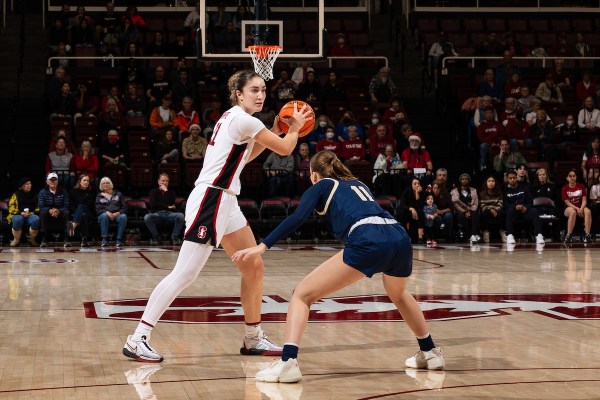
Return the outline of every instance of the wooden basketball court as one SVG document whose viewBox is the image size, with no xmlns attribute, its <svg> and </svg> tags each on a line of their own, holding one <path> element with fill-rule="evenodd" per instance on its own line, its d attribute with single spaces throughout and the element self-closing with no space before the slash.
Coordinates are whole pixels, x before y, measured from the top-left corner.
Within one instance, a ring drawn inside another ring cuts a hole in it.
<svg viewBox="0 0 600 400">
<path fill-rule="evenodd" d="M 152 336 L 152 345 L 166 357 L 161 365 L 136 363 L 120 354 L 126 336 L 132 332 L 153 287 L 172 269 L 178 253 L 174 248 L 74 249 L 3 249 L 0 253 L 0 399 L 391 399 L 600 399 L 600 320 L 599 249 L 575 245 L 571 248 L 549 243 L 543 249 L 521 244 L 512 249 L 497 245 L 476 247 L 416 248 L 411 292 L 416 295 L 427 317 L 436 343 L 443 348 L 447 364 L 446 372 L 406 371 L 402 363 L 418 349 L 415 339 L 385 298 L 380 276 L 364 280 L 316 304 L 299 354 L 304 380 L 299 384 L 256 384 L 254 373 L 273 358 L 238 355 L 243 332 L 238 272 L 223 251 L 215 251 L 197 281 L 184 291 L 163 317 L 170 322 L 159 323 Z M 338 249 L 329 247 L 315 248 L 295 246 L 267 252 L 264 288 L 263 328 L 276 343 L 283 342 L 285 310 L 295 284 L 313 268 Z"/>
</svg>

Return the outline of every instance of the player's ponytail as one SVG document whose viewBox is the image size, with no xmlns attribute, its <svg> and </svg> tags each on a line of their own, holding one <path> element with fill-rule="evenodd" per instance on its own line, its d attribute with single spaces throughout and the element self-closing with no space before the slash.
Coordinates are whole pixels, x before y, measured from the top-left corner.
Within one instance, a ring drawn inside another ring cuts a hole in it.
<svg viewBox="0 0 600 400">
<path fill-rule="evenodd" d="M 236 94 L 236 90 L 242 91 L 244 86 L 251 80 L 255 77 L 260 77 L 255 71 L 248 69 L 245 70 L 241 70 L 236 72 L 229 78 L 228 83 L 228 87 L 230 94 L 229 100 L 232 106 L 236 106 L 238 101 Z"/>
<path fill-rule="evenodd" d="M 332 151 L 321 151 L 312 157 L 310 165 L 312 171 L 318 173 L 323 178 L 330 178 L 349 181 L 352 180 L 357 180 L 357 178 L 353 176 L 351 172 Z"/>
</svg>

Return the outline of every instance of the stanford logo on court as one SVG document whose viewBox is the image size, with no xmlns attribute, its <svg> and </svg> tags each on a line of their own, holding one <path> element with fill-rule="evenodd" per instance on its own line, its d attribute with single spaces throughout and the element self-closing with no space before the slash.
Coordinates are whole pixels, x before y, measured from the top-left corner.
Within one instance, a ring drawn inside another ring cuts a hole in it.
<svg viewBox="0 0 600 400">
<path fill-rule="evenodd" d="M 531 312 L 561 320 L 592 319 L 600 319 L 600 294 L 523 294 L 519 295 L 481 294 L 479 295 L 429 295 L 415 296 L 428 321 L 437 321 L 508 315 L 508 310 L 526 312 Z M 402 321 L 396 308 L 385 295 L 324 298 L 311 307 L 310 322 L 369 321 Z M 176 299 L 162 316 L 161 321 L 188 323 L 231 323 L 244 321 L 243 312 L 239 297 L 185 297 Z M 122 300 L 90 302 L 84 303 L 87 318 L 139 320 L 142 315 L 148 299 Z M 263 296 L 262 310 L 263 322 L 285 322 L 288 305 L 286 300 L 278 296 Z"/>
</svg>

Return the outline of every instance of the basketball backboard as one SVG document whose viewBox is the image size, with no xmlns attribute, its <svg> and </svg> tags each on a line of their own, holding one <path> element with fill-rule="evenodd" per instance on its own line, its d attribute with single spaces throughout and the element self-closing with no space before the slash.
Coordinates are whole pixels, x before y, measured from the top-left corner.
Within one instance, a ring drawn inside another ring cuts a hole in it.
<svg viewBox="0 0 600 400">
<path fill-rule="evenodd" d="M 326 58 L 326 33 L 324 15 L 324 0 L 318 0 L 316 7 L 300 7 L 294 12 L 285 12 L 269 13 L 267 20 L 256 21 L 253 16 L 248 19 L 239 20 L 233 17 L 236 13 L 237 7 L 225 7 L 225 11 L 229 16 L 221 19 L 219 23 L 225 26 L 219 28 L 215 27 L 218 16 L 219 8 L 211 1 L 208 5 L 206 0 L 199 0 L 200 25 L 197 36 L 198 43 L 198 56 L 199 60 L 222 61 L 241 61 L 250 60 L 248 46 L 254 44 L 255 32 L 259 30 L 268 32 L 265 44 L 281 46 L 282 50 L 278 57 L 279 60 L 312 61 L 318 61 Z M 223 22 L 231 19 L 232 23 L 227 27 Z M 254 7 L 250 7 L 250 12 L 254 13 Z M 254 5 L 254 1 L 250 0 L 249 4 Z M 239 40 L 232 40 L 235 36 Z"/>
</svg>

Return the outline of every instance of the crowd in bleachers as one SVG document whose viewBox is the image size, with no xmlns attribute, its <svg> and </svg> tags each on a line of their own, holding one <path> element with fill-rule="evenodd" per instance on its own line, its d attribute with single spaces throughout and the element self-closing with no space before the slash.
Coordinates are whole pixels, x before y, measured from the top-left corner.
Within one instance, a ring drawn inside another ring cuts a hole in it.
<svg viewBox="0 0 600 400">
<path fill-rule="evenodd" d="M 600 43 L 593 31 L 594 21 L 588 18 L 572 19 L 549 19 L 501 18 L 493 16 L 486 18 L 442 18 L 422 18 L 417 23 L 421 39 L 429 49 L 426 57 L 436 82 L 441 82 L 442 59 L 449 56 L 484 56 L 498 58 L 485 60 L 447 60 L 447 95 L 455 96 L 461 104 L 465 122 L 465 142 L 478 156 L 477 169 L 482 176 L 493 175 L 500 182 L 508 182 L 507 172 L 523 168 L 525 176 L 540 170 L 546 180 L 554 180 L 558 186 L 574 184 L 569 177 L 575 173 L 578 186 L 565 189 L 567 193 L 577 192 L 585 198 L 584 204 L 573 205 L 565 196 L 552 191 L 553 212 L 544 215 L 567 220 L 564 239 L 570 242 L 574 224 L 572 210 L 583 220 L 584 236 L 597 229 L 598 222 L 592 227 L 592 220 L 600 217 L 597 176 L 600 166 L 597 150 L 600 130 L 599 110 L 600 90 L 591 69 L 596 63 L 586 58 L 600 54 Z M 514 57 L 552 57 L 545 65 L 535 60 L 519 60 Z M 531 179 L 532 195 L 536 197 L 536 186 Z M 503 39 L 497 39 L 497 33 L 503 34 Z M 563 57 L 579 57 L 575 61 Z"/>
<path fill-rule="evenodd" d="M 511 244 L 522 230 L 524 235 L 533 232 L 539 244 L 551 236 L 555 240 L 571 240 L 578 215 L 583 221 L 582 240 L 589 242 L 600 210 L 600 187 L 596 178 L 600 169 L 599 141 L 593 139 L 600 126 L 595 106 L 581 108 L 575 96 L 583 96 L 583 102 L 595 101 L 596 87 L 591 73 L 583 74 L 580 82 L 566 72 L 565 63 L 557 62 L 537 80 L 512 59 L 517 48 L 514 36 L 506 49 L 496 48 L 504 57 L 477 78 L 478 93 L 473 80 L 464 85 L 465 114 L 469 119 L 466 136 L 478 150 L 480 176 L 486 176 L 480 191 L 474 187 L 469 173 L 463 173 L 456 182 L 449 181 L 446 169 L 434 163 L 422 134 L 412 127 L 388 68 L 378 68 L 367 78 L 336 70 L 325 70 L 309 63 L 276 67 L 275 80 L 268 82 L 269 97 L 262 112 L 255 115 L 269 127 L 281 105 L 294 98 L 309 102 L 317 115 L 314 131 L 300 140 L 296 154 L 285 157 L 266 153 L 247 165 L 242 175 L 241 207 L 251 223 L 260 223 L 264 230 L 294 210 L 298 198 L 309 185 L 308 164 L 310 156 L 320 150 L 333 150 L 377 196 L 377 201 L 406 226 L 414 242 L 435 245 L 437 240 L 481 242 L 501 238 Z M 94 234 L 82 221 L 86 218 L 92 226 L 98 221 L 103 246 L 108 243 L 111 223 L 116 227 L 116 244 L 123 245 L 126 226 L 144 228 L 153 245 L 163 240 L 155 221 L 172 224 L 171 243 L 179 243 L 181 232 L 176 223 L 186 202 L 181 198 L 193 185 L 202 167 L 203 155 L 210 142 L 216 122 L 229 105 L 225 85 L 228 74 L 247 65 L 229 63 L 217 66 L 209 61 L 190 63 L 182 53 L 168 53 L 179 58 L 147 66 L 132 58 L 120 66 L 121 75 L 109 79 L 81 73 L 83 65 L 57 62 L 46 89 L 53 138 L 46 162 L 48 186 L 53 179 L 77 200 L 84 175 L 97 206 L 85 201 L 65 206 L 64 227 L 70 237 L 77 232 L 86 244 Z M 139 14 L 133 8 L 126 13 L 137 28 L 155 41 L 137 41 L 117 33 L 111 38 L 110 18 L 95 23 L 94 40 L 101 39 L 100 53 L 128 51 L 133 56 L 163 46 L 161 32 L 144 31 Z M 159 193 L 169 193 L 167 202 L 159 206 L 147 194 L 158 178 Z M 442 56 L 462 50 L 442 34 L 438 42 Z M 310 239 L 324 230 L 316 216 L 304 231 Z M 574 166 L 583 186 L 561 185 Z M 347 52 L 346 34 L 338 35 L 331 51 Z M 120 27 L 128 20 L 114 18 L 115 32 L 133 29 Z M 16 202 L 12 207 L 12 215 L 27 213 Z M 228 19 L 220 11 L 212 19 L 221 24 Z M 111 210 L 97 209 L 98 201 L 111 203 Z M 176 43 L 191 43 L 185 30 Z M 90 17 L 78 10 L 75 20 L 84 21 Z M 79 209 L 82 202 L 88 205 L 86 213 Z M 22 235 L 13 233 L 17 246 Z M 580 155 L 574 164 L 571 155 Z M 34 244 L 36 233 L 28 237 Z"/>
<path fill-rule="evenodd" d="M 48 80 L 45 93 L 51 125 L 51 142 L 46 161 L 47 187 L 60 187 L 61 199 L 74 200 L 52 210 L 54 220 L 45 218 L 39 227 L 42 245 L 47 244 L 46 230 L 61 231 L 55 226 L 44 226 L 51 222 L 62 225 L 68 237 L 81 236 L 83 245 L 87 245 L 91 237 L 100 238 L 103 246 L 108 243 L 110 222 L 114 221 L 117 245 L 124 245 L 124 228 L 143 223 L 151 243 L 160 243 L 161 237 L 143 217 L 145 213 L 156 216 L 151 196 L 145 196 L 156 180 L 170 179 L 172 193 L 185 194 L 192 186 L 202 167 L 203 158 L 217 120 L 227 108 L 226 80 L 232 72 L 248 65 L 229 63 L 217 66 L 208 61 L 196 63 L 184 58 L 193 54 L 193 41 L 199 15 L 195 9 L 177 28 L 170 19 L 141 16 L 133 6 L 123 15 L 117 15 L 112 3 L 107 3 L 105 13 L 91 17 L 81 5 L 73 15 L 68 4 L 53 19 L 50 31 L 50 56 L 59 56 L 52 62 L 53 74 Z M 328 124 L 336 133 L 334 141 L 339 147 L 340 157 L 367 163 L 369 158 L 368 139 L 363 132 L 373 123 L 364 125 L 372 110 L 384 112 L 397 92 L 387 69 L 383 69 L 367 91 L 368 78 L 351 76 L 339 79 L 335 71 L 303 63 L 277 69 L 278 79 L 268 85 L 271 95 L 261 113 L 255 115 L 271 127 L 276 112 L 284 102 L 294 98 L 310 101 L 318 115 L 326 116 L 325 111 L 337 122 Z M 243 194 L 257 201 L 277 195 L 298 197 L 310 184 L 308 177 L 308 160 L 324 137 L 325 125 L 315 132 L 302 143 L 293 157 L 280 157 L 274 154 L 264 154 L 243 176 L 248 190 Z M 334 34 L 330 54 L 339 56 L 350 55 L 367 47 L 361 40 L 366 33 L 357 31 L 357 24 L 350 19 L 344 26 L 349 32 Z M 224 44 L 226 51 L 235 51 L 218 37 L 230 29 L 231 22 L 237 30 L 240 19 L 252 18 L 242 7 L 236 15 L 227 14 L 222 6 L 211 17 L 210 36 L 214 46 Z M 104 185 L 114 186 L 117 194 L 104 197 L 119 199 L 112 210 L 100 210 L 92 204 L 78 204 L 82 176 L 92 197 L 103 201 Z M 144 54 L 178 57 L 176 61 L 166 60 L 142 61 L 137 57 Z M 24 213 L 15 196 L 7 210 L 10 216 Z M 59 57 L 77 55 L 103 56 L 102 60 L 67 60 Z M 112 64 L 111 55 L 132 56 L 103 75 Z M 179 196 L 176 203 L 168 205 L 168 212 L 180 211 L 186 204 Z M 350 104 L 347 97 L 358 92 L 361 101 Z M 340 20 L 333 22 L 334 31 L 343 29 Z M 175 244 L 180 238 L 181 232 L 174 232 L 171 239 Z M 18 245 L 21 235 L 14 232 L 13 245 Z M 355 47 L 348 44 L 347 36 L 354 39 Z M 29 241 L 35 243 L 35 236 L 30 233 Z M 357 64 L 347 63 L 340 66 L 351 67 Z M 129 196 L 141 197 L 142 201 L 134 200 Z M 168 45 L 166 38 L 176 39 Z M 399 102 L 394 102 L 394 109 L 398 110 Z"/>
</svg>

